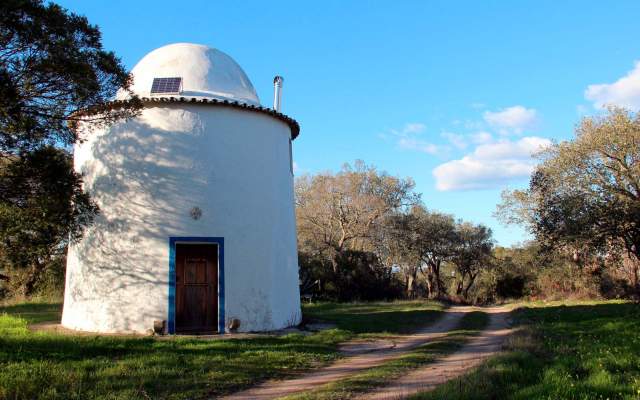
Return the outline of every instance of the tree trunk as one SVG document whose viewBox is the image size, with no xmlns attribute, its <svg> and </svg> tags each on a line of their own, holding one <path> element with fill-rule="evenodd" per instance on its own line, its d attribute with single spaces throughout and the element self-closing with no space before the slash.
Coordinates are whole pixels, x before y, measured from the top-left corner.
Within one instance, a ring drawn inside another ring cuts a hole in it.
<svg viewBox="0 0 640 400">
<path fill-rule="evenodd" d="M 407 297 L 412 299 L 415 298 L 415 284 L 417 280 L 418 270 L 419 272 L 419 267 L 409 267 L 408 270 L 406 282 L 407 292 Z"/>
<path fill-rule="evenodd" d="M 440 278 L 440 261 L 428 261 L 427 264 L 427 279 L 428 297 L 432 299 L 435 298 L 440 298 L 442 295 L 442 282 Z"/>
<path fill-rule="evenodd" d="M 434 265 L 434 273 L 436 289 L 436 294 L 437 298 L 441 298 L 443 294 L 443 283 L 440 276 L 440 261 L 437 261 Z"/>
<path fill-rule="evenodd" d="M 456 294 L 457 296 L 461 296 L 462 294 L 464 285 L 463 284 L 464 279 L 464 275 L 462 275 L 460 280 L 457 281 L 456 290 Z"/>
<path fill-rule="evenodd" d="M 464 290 L 464 297 L 467 301 L 468 299 L 468 293 L 475 280 L 477 276 L 477 274 L 469 274 L 469 277 L 470 279 L 467 285 Z"/>
<path fill-rule="evenodd" d="M 338 271 L 338 264 L 337 259 L 339 255 L 339 253 L 337 253 L 332 257 L 331 258 L 331 263 L 333 272 L 337 275 Z"/>
<path fill-rule="evenodd" d="M 637 295 L 639 299 L 640 297 L 640 260 L 635 260 L 635 262 L 631 261 L 633 262 L 633 286 Z"/>
<path fill-rule="evenodd" d="M 632 271 L 632 284 L 639 301 L 640 299 L 640 254 L 638 251 L 638 246 L 634 243 L 628 251 L 629 257 L 629 261 L 631 265 Z"/>
<path fill-rule="evenodd" d="M 39 267 L 33 266 L 30 270 L 26 280 L 23 285 L 23 297 L 27 298 L 32 296 L 35 290 L 35 287 L 39 277 L 42 272 Z"/>
<path fill-rule="evenodd" d="M 427 297 L 430 299 L 434 298 L 435 292 L 434 276 L 431 265 L 430 267 L 429 265 L 427 268 L 426 280 L 427 288 L 428 294 L 427 292 Z"/>
</svg>

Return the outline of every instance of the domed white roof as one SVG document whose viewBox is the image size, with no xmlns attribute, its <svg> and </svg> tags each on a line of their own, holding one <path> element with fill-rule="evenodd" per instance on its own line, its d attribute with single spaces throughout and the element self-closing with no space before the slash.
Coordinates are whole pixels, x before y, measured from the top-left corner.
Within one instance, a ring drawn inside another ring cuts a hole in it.
<svg viewBox="0 0 640 400">
<path fill-rule="evenodd" d="M 132 91 L 140 97 L 150 97 L 154 78 L 171 78 L 178 77 L 182 79 L 182 88 L 178 96 L 221 99 L 256 105 L 260 104 L 257 94 L 251 82 L 240 66 L 228 55 L 218 50 L 202 45 L 186 43 L 177 43 L 161 47 L 152 51 L 139 61 L 132 71 L 133 79 Z"/>
</svg>

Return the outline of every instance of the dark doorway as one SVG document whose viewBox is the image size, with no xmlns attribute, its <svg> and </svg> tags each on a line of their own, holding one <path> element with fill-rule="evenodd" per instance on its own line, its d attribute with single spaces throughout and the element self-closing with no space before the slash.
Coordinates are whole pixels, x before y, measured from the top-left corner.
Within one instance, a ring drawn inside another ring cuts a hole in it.
<svg viewBox="0 0 640 400">
<path fill-rule="evenodd" d="M 176 272 L 175 325 L 176 333 L 210 333 L 217 332 L 218 310 L 218 246 L 214 244 L 176 244 Z"/>
</svg>

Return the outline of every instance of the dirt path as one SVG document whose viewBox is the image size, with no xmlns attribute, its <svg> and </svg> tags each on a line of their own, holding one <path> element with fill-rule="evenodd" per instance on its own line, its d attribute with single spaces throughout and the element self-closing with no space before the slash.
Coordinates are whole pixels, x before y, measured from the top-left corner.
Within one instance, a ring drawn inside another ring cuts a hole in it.
<svg viewBox="0 0 640 400">
<path fill-rule="evenodd" d="M 246 400 L 255 399 L 259 400 L 272 399 L 311 390 L 328 383 L 350 376 L 398 357 L 406 352 L 432 340 L 443 336 L 456 327 L 464 314 L 474 309 L 470 307 L 452 307 L 446 311 L 444 316 L 430 326 L 414 334 L 400 336 L 388 339 L 373 341 L 358 341 L 349 343 L 340 349 L 347 357 L 321 369 L 302 375 L 297 378 L 281 381 L 269 381 L 255 387 L 223 398 L 229 400 Z"/>
<path fill-rule="evenodd" d="M 478 336 L 473 338 L 459 351 L 431 364 L 413 371 L 389 385 L 373 392 L 363 395 L 358 399 L 379 400 L 402 399 L 417 393 L 432 390 L 437 386 L 449 380 L 467 373 L 489 357 L 500 351 L 503 341 L 511 331 L 508 321 L 508 311 L 504 308 L 497 308 L 483 309 L 483 311 L 490 313 L 491 319 L 487 328 Z"/>
</svg>

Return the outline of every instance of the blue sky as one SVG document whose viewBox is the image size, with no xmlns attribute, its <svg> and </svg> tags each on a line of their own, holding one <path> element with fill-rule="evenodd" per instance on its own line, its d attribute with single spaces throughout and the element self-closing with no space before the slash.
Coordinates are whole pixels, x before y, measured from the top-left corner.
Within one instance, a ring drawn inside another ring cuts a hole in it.
<svg viewBox="0 0 640 400">
<path fill-rule="evenodd" d="M 298 174 L 339 169 L 343 163 L 361 159 L 393 175 L 413 178 L 426 206 L 492 227 L 499 245 L 511 245 L 527 238 L 521 228 L 504 228 L 492 216 L 503 188 L 522 188 L 534 163 L 528 154 L 551 140 L 568 139 L 581 116 L 596 113 L 604 102 L 640 108 L 640 48 L 639 1 L 352 1 L 292 2 L 152 1 L 104 1 L 66 0 L 57 2 L 70 10 L 85 15 L 102 29 L 105 48 L 115 51 L 129 69 L 150 50 L 174 42 L 193 42 L 215 47 L 232 56 L 250 77 L 264 105 L 271 105 L 273 75 L 284 75 L 283 111 L 300 122 L 302 129 L 293 149 Z"/>
</svg>

